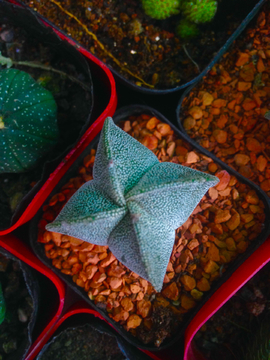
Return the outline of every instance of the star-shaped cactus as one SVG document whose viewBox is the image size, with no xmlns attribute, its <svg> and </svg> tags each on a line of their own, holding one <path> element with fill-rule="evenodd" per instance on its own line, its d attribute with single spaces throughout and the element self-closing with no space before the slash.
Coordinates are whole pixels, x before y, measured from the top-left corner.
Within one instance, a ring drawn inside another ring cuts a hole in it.
<svg viewBox="0 0 270 360">
<path fill-rule="evenodd" d="M 93 180 L 86 183 L 77 191 L 62 210 L 54 222 L 46 226 L 47 230 L 69 235 L 97 245 L 108 245 L 115 257 L 130 269 L 151 283 L 158 292 L 162 289 L 163 282 L 175 239 L 175 229 L 182 225 L 187 219 L 208 189 L 217 184 L 219 180 L 215 177 L 174 163 L 161 163 L 153 153 L 140 143 L 115 125 L 111 118 L 106 118 L 97 150 L 93 171 Z"/>
</svg>

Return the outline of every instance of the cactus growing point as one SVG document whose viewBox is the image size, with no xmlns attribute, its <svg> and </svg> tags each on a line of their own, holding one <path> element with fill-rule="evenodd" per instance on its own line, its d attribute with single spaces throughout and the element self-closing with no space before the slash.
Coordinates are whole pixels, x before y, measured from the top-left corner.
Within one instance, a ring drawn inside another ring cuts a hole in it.
<svg viewBox="0 0 270 360">
<path fill-rule="evenodd" d="M 56 117 L 56 104 L 51 93 L 38 84 L 30 75 L 22 71 L 15 69 L 5 69 L 0 71 L 0 169 L 0 173 L 13 173 L 26 171 L 34 165 L 36 161 L 46 153 L 56 143 L 58 136 L 58 129 Z"/>
<path fill-rule="evenodd" d="M 161 291 L 167 267 L 175 239 L 175 230 L 185 222 L 205 193 L 209 188 L 217 184 L 219 180 L 215 177 L 174 163 L 161 163 L 153 153 L 140 143 L 115 125 L 111 118 L 106 118 L 99 142 L 93 170 L 93 179 L 82 186 L 71 198 L 55 220 L 46 226 L 47 230 L 69 235 L 97 245 L 108 245 L 115 257 L 130 269 L 151 283 L 157 291 Z"/>
</svg>

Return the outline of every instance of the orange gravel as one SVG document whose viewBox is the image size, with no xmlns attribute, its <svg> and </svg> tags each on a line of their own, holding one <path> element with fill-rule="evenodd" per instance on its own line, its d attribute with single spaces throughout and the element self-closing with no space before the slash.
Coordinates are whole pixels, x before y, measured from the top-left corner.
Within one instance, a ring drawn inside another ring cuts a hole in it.
<svg viewBox="0 0 270 360">
<path fill-rule="evenodd" d="M 94 148 L 84 159 L 83 164 L 79 167 L 77 177 L 70 179 L 49 201 L 43 208 L 43 216 L 39 223 L 39 232 L 38 241 L 44 244 L 46 256 L 52 260 L 52 264 L 63 273 L 71 276 L 74 282 L 85 290 L 90 298 L 98 306 L 106 310 L 111 318 L 122 325 L 128 331 L 145 343 L 154 343 L 158 347 L 165 338 L 174 333 L 179 326 L 184 314 L 194 307 L 197 303 L 211 287 L 212 283 L 222 275 L 229 263 L 246 250 L 249 245 L 259 234 L 265 219 L 264 205 L 255 192 L 222 169 L 209 158 L 201 154 L 184 141 L 178 138 L 168 124 L 162 123 L 156 118 L 144 114 L 137 117 L 133 116 L 121 124 L 122 128 L 154 152 L 160 161 L 174 162 L 216 175 L 220 178 L 219 184 L 208 191 L 185 224 L 176 230 L 175 243 L 165 277 L 162 293 L 156 293 L 150 283 L 128 269 L 116 259 L 107 246 L 97 246 L 66 235 L 45 231 L 45 225 L 53 220 L 67 201 L 83 183 L 92 179 L 92 170 L 95 159 Z"/>
<path fill-rule="evenodd" d="M 225 54 L 220 62 L 216 64 L 199 85 L 195 87 L 183 101 L 180 117 L 184 127 L 190 137 L 235 169 L 241 174 L 255 182 L 270 196 L 270 123 L 269 118 L 270 100 L 270 15 L 269 4 L 266 4 L 265 10 L 258 15 L 256 25 L 247 31 L 245 37 L 236 41 L 230 52 Z"/>
</svg>

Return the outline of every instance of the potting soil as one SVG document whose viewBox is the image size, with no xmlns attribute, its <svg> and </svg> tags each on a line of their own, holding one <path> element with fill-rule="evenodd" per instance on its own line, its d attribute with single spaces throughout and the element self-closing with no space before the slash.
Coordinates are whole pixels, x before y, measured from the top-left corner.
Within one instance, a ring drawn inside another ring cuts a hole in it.
<svg viewBox="0 0 270 360">
<path fill-rule="evenodd" d="M 58 335 L 39 358 L 39 360 L 79 360 L 125 360 L 126 358 L 119 348 L 115 338 L 104 333 L 101 333 L 95 329 L 88 325 L 66 330 Z"/>
<path fill-rule="evenodd" d="M 119 0 L 101 1 L 97 0 L 89 1 L 84 0 L 76 1 L 61 1 L 51 0 L 47 1 L 31 0 L 22 1 L 37 11 L 103 61 L 136 85 L 150 89 L 166 89 L 175 88 L 192 80 L 208 65 L 216 53 L 240 24 L 248 13 L 256 4 L 258 0 L 219 0 L 217 13 L 212 22 L 199 25 L 199 35 L 193 39 L 180 39 L 175 33 L 176 26 L 183 15 L 179 14 L 164 20 L 155 20 L 145 14 L 142 8 L 141 1 L 133 0 L 124 1 Z"/>
</svg>

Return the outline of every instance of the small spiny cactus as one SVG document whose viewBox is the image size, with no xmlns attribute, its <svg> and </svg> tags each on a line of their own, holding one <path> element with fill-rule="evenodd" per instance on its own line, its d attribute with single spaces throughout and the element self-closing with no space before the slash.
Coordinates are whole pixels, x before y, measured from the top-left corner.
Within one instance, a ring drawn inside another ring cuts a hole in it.
<svg viewBox="0 0 270 360">
<path fill-rule="evenodd" d="M 28 74 L 22 71 L 12 68 L 8 69 L 0 70 L 0 173 L 14 173 L 26 171 L 34 165 L 38 159 L 48 152 L 58 139 L 58 131 L 56 115 L 56 104 L 51 93 L 40 85 Z"/>
<path fill-rule="evenodd" d="M 217 10 L 217 1 L 213 0 L 191 0 L 193 1 L 187 0 L 189 1 L 184 1 L 181 8 L 183 13 L 189 21 L 196 23 L 196 24 L 208 22 L 212 20 Z"/>
<path fill-rule="evenodd" d="M 142 6 L 146 14 L 155 19 L 161 20 L 180 13 L 181 11 L 182 18 L 179 22 L 177 26 L 175 31 L 178 36 L 183 39 L 190 39 L 196 37 L 199 33 L 199 31 L 195 24 L 199 24 L 211 21 L 215 15 L 217 8 L 217 0 L 142 0 Z"/>
<path fill-rule="evenodd" d="M 194 23 L 193 23 L 186 19 L 181 19 L 176 28 L 176 34 L 180 37 L 186 39 L 192 38 L 196 37 L 199 33 L 199 31 L 197 25 Z"/>
<path fill-rule="evenodd" d="M 180 6 L 181 0 L 142 0 L 142 6 L 144 10 L 145 13 L 152 18 L 162 20 L 160 19 L 165 19 L 180 12 Z"/>
<path fill-rule="evenodd" d="M 154 153 L 114 124 L 112 118 L 106 118 L 97 150 L 93 171 L 93 180 L 86 183 L 72 196 L 55 220 L 46 226 L 47 230 L 75 237 L 88 242 L 103 246 L 108 245 L 115 257 L 130 269 L 151 283 L 157 291 L 161 291 L 166 270 L 171 254 L 175 239 L 175 229 L 180 226 L 186 221 L 205 193 L 210 187 L 216 185 L 219 181 L 216 177 L 173 163 L 160 163 Z"/>
</svg>

